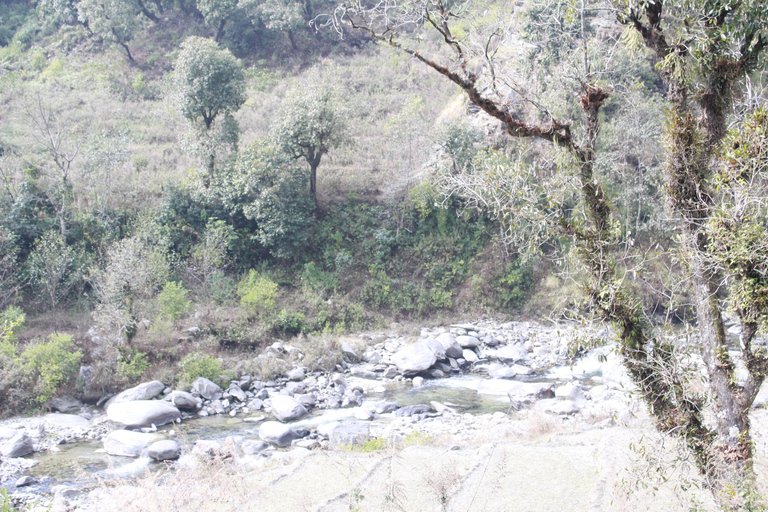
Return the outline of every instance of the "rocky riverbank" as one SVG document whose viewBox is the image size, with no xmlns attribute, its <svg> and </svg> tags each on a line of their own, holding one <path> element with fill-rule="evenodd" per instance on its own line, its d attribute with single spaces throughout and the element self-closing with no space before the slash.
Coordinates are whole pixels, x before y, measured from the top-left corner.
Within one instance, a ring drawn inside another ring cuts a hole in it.
<svg viewBox="0 0 768 512">
<path fill-rule="evenodd" d="M 225 389 L 204 378 L 196 379 L 190 391 L 170 388 L 160 381 L 147 382 L 100 401 L 98 407 L 87 406 L 71 399 L 60 399 L 52 404 L 62 412 L 37 418 L 16 419 L 0 425 L 0 487 L 9 488 L 16 503 L 39 502 L 58 511 L 83 509 L 104 490 L 88 491 L 92 483 L 82 486 L 60 485 L 45 475 L 30 477 L 35 462 L 28 455 L 46 451 L 55 457 L 62 444 L 100 439 L 102 451 L 112 457 L 134 457 L 146 467 L 152 461 L 167 461 L 182 469 L 203 461 L 238 460 L 238 466 L 251 471 L 299 460 L 314 452 L 335 453 L 356 446 L 365 451 L 408 446 L 428 440 L 454 450 L 510 439 L 530 439 L 554 431 L 585 432 L 633 424 L 646 415 L 631 393 L 632 386 L 610 344 L 610 333 L 568 323 L 545 325 L 534 322 L 499 323 L 488 320 L 423 330 L 417 339 L 377 333 L 360 337 L 358 351 L 343 343 L 344 361 L 332 372 L 311 371 L 298 364 L 268 382 L 242 375 Z M 390 399 L 393 388 L 413 393 L 437 387 L 465 389 L 499 405 L 494 413 L 480 413 L 465 404 L 434 400 L 412 403 Z M 223 439 L 199 439 L 192 443 L 179 434 L 188 421 L 212 416 L 227 417 L 241 425 L 237 434 Z M 264 359 L 303 359 L 295 346 L 277 342 L 257 357 Z M 571 357 L 576 340 L 597 340 L 600 347 Z"/>
</svg>

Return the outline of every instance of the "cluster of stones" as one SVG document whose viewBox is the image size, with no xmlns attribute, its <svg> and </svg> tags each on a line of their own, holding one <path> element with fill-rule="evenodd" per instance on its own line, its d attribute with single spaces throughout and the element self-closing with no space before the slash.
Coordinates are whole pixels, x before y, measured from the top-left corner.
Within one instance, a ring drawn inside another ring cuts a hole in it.
<svg viewBox="0 0 768 512">
<path fill-rule="evenodd" d="M 216 415 L 244 416 L 246 422 L 258 423 L 258 439 L 235 438 L 233 446 L 246 456 L 279 455 L 276 449 L 291 447 L 299 451 L 365 443 L 371 436 L 397 440 L 415 429 L 456 436 L 503 422 L 502 413 L 480 416 L 464 414 L 453 405 L 434 402 L 401 407 L 393 402 L 369 400 L 368 391 L 384 391 L 389 384 L 420 386 L 426 381 L 469 372 L 489 375 L 479 383 L 478 392 L 509 396 L 511 410 L 533 408 L 563 416 L 573 415 L 593 401 L 619 398 L 626 404 L 621 386 L 629 384 L 619 368 L 614 376 L 592 356 L 592 366 L 570 369 L 569 344 L 579 333 L 572 324 L 548 328 L 534 322 L 512 322 L 501 325 L 492 321 L 423 330 L 417 340 L 385 335 L 373 340 L 359 357 L 349 345 L 342 346 L 345 359 L 333 372 L 310 371 L 303 367 L 295 367 L 269 381 L 254 380 L 246 374 L 224 389 L 206 378 L 197 378 L 189 392 L 169 388 L 159 381 L 150 381 L 98 402 L 107 414 L 92 418 L 82 404 L 67 398 L 51 404 L 64 414 L 49 415 L 51 424 L 72 422 L 56 442 L 86 437 L 102 439 L 105 453 L 133 457 L 146 456 L 159 461 L 177 460 L 183 452 L 172 429 L 161 434 L 157 428 L 189 418 Z M 0 430 L 0 452 L 6 457 L 19 457 L 47 447 L 28 430 Z M 321 424 L 314 428 L 304 428 L 299 422 L 314 408 L 330 409 L 354 407 L 353 418 Z M 215 441 L 198 441 L 192 451 L 195 455 L 225 457 L 233 449 Z M 297 360 L 296 348 L 278 341 L 265 351 L 269 356 Z M 604 383 L 591 388 L 576 380 L 583 373 L 602 369 Z M 79 411 L 80 416 L 66 414 Z"/>
</svg>

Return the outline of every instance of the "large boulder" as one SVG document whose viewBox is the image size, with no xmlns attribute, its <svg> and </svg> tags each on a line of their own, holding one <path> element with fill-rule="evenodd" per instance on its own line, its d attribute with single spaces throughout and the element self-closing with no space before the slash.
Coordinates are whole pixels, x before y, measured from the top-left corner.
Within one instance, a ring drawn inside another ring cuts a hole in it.
<svg viewBox="0 0 768 512">
<path fill-rule="evenodd" d="M 207 400 L 214 400 L 222 398 L 223 394 L 223 390 L 216 384 L 207 378 L 200 377 L 194 381 L 192 385 L 192 390 L 195 391 Z"/>
<path fill-rule="evenodd" d="M 447 358 L 445 348 L 440 342 L 433 338 L 431 338 L 426 340 L 426 342 L 429 347 L 433 352 L 437 360 L 443 360 Z"/>
<path fill-rule="evenodd" d="M 474 336 L 463 335 L 456 338 L 456 342 L 463 348 L 475 348 L 479 346 L 480 342 L 478 338 Z"/>
<path fill-rule="evenodd" d="M 462 348 L 456 340 L 455 336 L 450 333 L 441 333 L 436 339 L 442 346 L 444 350 L 447 357 L 456 359 L 462 357 Z"/>
<path fill-rule="evenodd" d="M 179 458 L 181 454 L 181 446 L 176 440 L 162 440 L 152 443 L 147 450 L 147 455 L 151 458 L 157 461 L 164 461 L 175 460 Z"/>
<path fill-rule="evenodd" d="M 515 370 L 511 367 L 507 366 L 503 364 L 496 363 L 492 363 L 488 368 L 488 372 L 490 377 L 496 379 L 513 379 L 517 374 Z"/>
<path fill-rule="evenodd" d="M 434 353 L 426 342 L 420 341 L 405 347 L 397 352 L 392 357 L 392 361 L 403 375 L 408 376 L 414 375 L 426 370 L 435 363 L 437 359 Z"/>
<path fill-rule="evenodd" d="M 108 407 L 107 412 L 108 419 L 115 422 L 123 425 L 129 428 L 138 428 L 149 427 L 152 425 L 159 426 L 176 421 L 180 418 L 180 412 L 176 407 L 169 403 L 164 401 L 150 400 L 139 400 L 114 404 Z"/>
<path fill-rule="evenodd" d="M 103 438 L 103 442 L 104 448 L 108 454 L 112 455 L 130 457 L 139 457 L 148 446 L 158 441 L 162 440 L 162 435 L 158 434 L 146 433 L 123 430 L 117 430 Z"/>
<path fill-rule="evenodd" d="M 279 422 L 273 421 L 267 421 L 260 426 L 259 433 L 259 437 L 266 442 L 281 447 L 289 446 L 293 440 L 300 438 L 300 435 L 293 430 L 289 426 Z"/>
<path fill-rule="evenodd" d="M 247 397 L 245 393 L 242 389 L 238 384 L 232 383 L 227 391 L 229 394 L 240 402 L 247 402 Z"/>
<path fill-rule="evenodd" d="M 168 395 L 167 399 L 176 407 L 180 410 L 194 412 L 198 410 L 202 407 L 202 401 L 190 393 L 182 391 L 176 390 Z"/>
<path fill-rule="evenodd" d="M 34 447 L 32 439 L 27 436 L 25 432 L 15 431 L 12 429 L 3 429 L 3 432 L 0 432 L 0 455 L 10 458 L 22 457 L 30 454 L 34 452 Z"/>
<path fill-rule="evenodd" d="M 280 421 L 294 421 L 302 418 L 308 414 L 307 410 L 299 401 L 292 397 L 285 395 L 275 395 L 271 399 L 272 414 Z"/>
<path fill-rule="evenodd" d="M 503 347 L 495 351 L 493 355 L 500 360 L 507 362 L 512 362 L 512 363 L 524 360 L 528 357 L 528 352 L 522 344 L 511 344 Z"/>
<path fill-rule="evenodd" d="M 138 385 L 132 388 L 127 389 L 111 398 L 106 402 L 105 409 L 110 407 L 111 405 L 125 402 L 145 400 L 152 400 L 164 391 L 165 385 L 161 382 L 156 380 L 154 381 L 146 382 Z"/>
<path fill-rule="evenodd" d="M 83 404 L 81 401 L 72 397 L 64 396 L 66 397 L 59 397 L 51 399 L 48 404 L 51 409 L 58 412 L 66 414 L 79 412 Z"/>
<path fill-rule="evenodd" d="M 355 421 L 343 421 L 334 427 L 331 431 L 329 437 L 329 441 L 333 447 L 358 446 L 364 445 L 370 438 L 370 432 L 368 424 Z"/>
</svg>

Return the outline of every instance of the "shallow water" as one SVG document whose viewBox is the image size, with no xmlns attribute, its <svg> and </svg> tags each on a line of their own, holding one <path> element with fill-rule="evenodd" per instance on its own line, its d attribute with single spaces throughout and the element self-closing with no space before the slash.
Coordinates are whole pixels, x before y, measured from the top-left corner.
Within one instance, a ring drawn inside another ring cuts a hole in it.
<svg viewBox="0 0 768 512">
<path fill-rule="evenodd" d="M 295 428 L 314 428 L 323 423 L 351 418 L 360 409 L 370 410 L 379 401 L 391 401 L 403 406 L 418 404 L 429 404 L 432 400 L 447 405 L 462 413 L 485 414 L 499 411 L 507 412 L 509 408 L 508 389 L 559 380 L 559 375 L 527 377 L 504 381 L 477 375 L 460 375 L 442 379 L 428 380 L 421 386 L 414 388 L 407 382 L 389 384 L 385 392 L 369 392 L 362 407 L 342 409 L 316 410 L 308 417 L 293 424 Z M 112 456 L 96 451 L 104 447 L 100 441 L 83 441 L 59 446 L 60 451 L 36 453 L 32 458 L 40 463 L 27 473 L 42 480 L 27 489 L 32 492 L 46 492 L 57 484 L 83 485 L 89 475 L 102 478 L 123 477 L 140 474 L 148 470 L 160 470 L 168 466 L 161 463 L 155 463 L 146 457 L 134 458 Z M 181 424 L 165 426 L 159 432 L 174 437 L 184 445 L 190 446 L 201 439 L 223 442 L 229 436 L 240 436 L 246 439 L 257 439 L 261 421 L 245 421 L 246 418 L 260 418 L 264 421 L 272 419 L 270 415 L 256 411 L 252 414 L 233 417 L 220 415 L 185 420 Z M 376 421 L 392 421 L 384 418 Z"/>
</svg>

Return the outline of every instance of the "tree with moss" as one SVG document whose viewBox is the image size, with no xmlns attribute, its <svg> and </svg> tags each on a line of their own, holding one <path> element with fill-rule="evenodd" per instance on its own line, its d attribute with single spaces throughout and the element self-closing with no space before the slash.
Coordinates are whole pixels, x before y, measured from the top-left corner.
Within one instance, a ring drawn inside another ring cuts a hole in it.
<svg viewBox="0 0 768 512">
<path fill-rule="evenodd" d="M 494 21 L 492 12 L 477 19 L 466 5 L 438 1 L 406 0 L 372 5 L 355 1 L 340 5 L 330 23 L 341 32 L 351 26 L 411 56 L 462 88 L 470 103 L 498 121 L 512 139 L 544 141 L 559 173 L 550 165 L 530 166 L 523 158 L 512 168 L 487 167 L 474 173 L 493 172 L 498 179 L 475 182 L 482 188 L 464 189 L 474 201 L 502 214 L 532 215 L 536 209 L 559 235 L 569 237 L 586 276 L 581 286 L 593 312 L 614 325 L 625 366 L 647 404 L 659 430 L 679 438 L 686 447 L 721 507 L 727 510 L 756 510 L 762 502 L 754 486 L 752 441 L 748 414 L 768 369 L 768 355 L 752 343 L 768 314 L 768 252 L 765 213 L 768 184 L 766 141 L 768 118 L 758 101 L 740 101 L 750 74 L 764 67 L 764 53 L 768 38 L 768 5 L 762 2 L 627 0 L 616 2 L 547 2 Z M 693 300 L 698 334 L 693 347 L 683 347 L 665 338 L 646 316 L 635 291 L 628 285 L 632 271 L 624 255 L 634 244 L 615 217 L 608 174 L 598 171 L 603 153 L 601 129 L 626 88 L 613 86 L 620 78 L 614 53 L 624 47 L 631 49 L 631 58 L 653 61 L 666 105 L 666 147 L 660 148 L 666 181 L 663 194 L 679 233 L 677 250 L 685 266 L 685 283 Z M 683 350 L 694 350 L 706 367 L 706 394 L 690 387 Z M 740 323 L 739 356 L 734 358 L 727 344 L 723 318 L 725 307 L 734 312 Z M 445 44 L 431 55 L 428 43 L 427 30 Z M 545 78 L 531 87 L 520 86 L 538 75 Z M 522 110 L 509 99 L 514 96 L 524 99 Z M 560 54 L 546 51 L 548 45 L 558 46 Z M 531 39 L 548 30 L 550 36 Z"/>
<path fill-rule="evenodd" d="M 324 155 L 348 141 L 347 113 L 342 106 L 337 90 L 325 81 L 311 81 L 307 79 L 300 82 L 290 89 L 280 106 L 280 110 L 272 128 L 272 139 L 274 143 L 293 158 L 304 160 L 309 166 L 309 191 L 317 209 L 317 171 Z"/>
<path fill-rule="evenodd" d="M 229 50 L 220 48 L 216 42 L 210 39 L 192 36 L 182 44 L 170 78 L 170 94 L 173 105 L 189 124 L 192 137 L 190 151 L 205 158 L 208 175 L 205 182 L 206 188 L 210 186 L 215 171 L 216 151 L 223 146 L 236 147 L 239 130 L 237 122 L 233 116 L 246 101 L 246 87 L 244 71 L 241 63 Z"/>
</svg>

